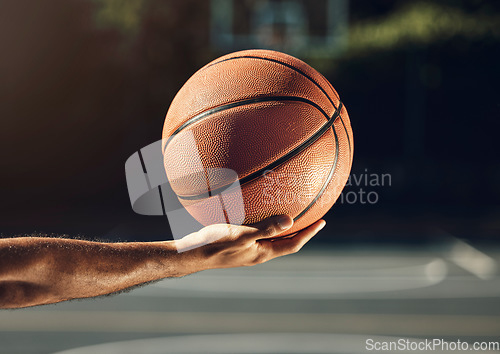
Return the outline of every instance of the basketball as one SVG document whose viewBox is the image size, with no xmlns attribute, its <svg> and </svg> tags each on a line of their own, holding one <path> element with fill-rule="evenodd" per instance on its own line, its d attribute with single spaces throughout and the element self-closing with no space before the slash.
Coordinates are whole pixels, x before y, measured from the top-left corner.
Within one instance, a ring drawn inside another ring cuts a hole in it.
<svg viewBox="0 0 500 354">
<path fill-rule="evenodd" d="M 301 60 L 283 53 L 269 50 L 246 50 L 225 55 L 209 63 L 196 72 L 182 87 L 173 100 L 166 115 L 162 137 L 162 147 L 166 174 L 172 188 L 181 203 L 190 214 L 202 224 L 227 223 L 251 224 L 274 215 L 287 214 L 294 218 L 294 226 L 285 233 L 292 234 L 310 225 L 322 217 L 333 205 L 339 196 L 348 178 L 353 158 L 353 135 L 347 111 L 334 87 L 317 71 Z"/>
</svg>

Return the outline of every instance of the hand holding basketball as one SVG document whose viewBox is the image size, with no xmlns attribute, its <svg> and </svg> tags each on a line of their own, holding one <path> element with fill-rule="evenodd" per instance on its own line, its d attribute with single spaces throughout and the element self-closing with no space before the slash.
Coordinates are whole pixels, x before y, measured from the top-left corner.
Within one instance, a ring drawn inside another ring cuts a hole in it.
<svg viewBox="0 0 500 354">
<path fill-rule="evenodd" d="M 208 226 L 195 233 L 191 234 L 175 242 L 178 250 L 189 248 L 183 255 L 188 272 L 192 273 L 203 270 L 219 268 L 228 268 L 244 266 L 250 266 L 266 262 L 274 258 L 298 252 L 311 238 L 325 226 L 325 220 L 320 220 L 290 237 L 284 238 L 274 238 L 279 234 L 291 228 L 294 220 L 288 216 L 279 216 L 266 219 L 256 224 L 239 226 L 226 224 L 218 224 Z"/>
</svg>

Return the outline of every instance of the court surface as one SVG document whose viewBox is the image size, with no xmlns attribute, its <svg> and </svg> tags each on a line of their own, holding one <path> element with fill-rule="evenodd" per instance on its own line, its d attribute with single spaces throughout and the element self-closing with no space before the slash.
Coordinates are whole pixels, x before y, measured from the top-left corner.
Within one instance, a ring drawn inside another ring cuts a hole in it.
<svg viewBox="0 0 500 354">
<path fill-rule="evenodd" d="M 120 295 L 92 300 L 77 301 L 28 309 L 0 311 L 0 353 L 55 353 L 74 354 L 107 353 L 367 353 L 366 344 L 368 339 L 374 342 L 395 341 L 401 339 L 457 341 L 472 343 L 476 341 L 500 342 L 500 280 L 498 267 L 500 249 L 492 247 L 473 247 L 458 240 L 452 240 L 446 245 L 410 247 L 381 246 L 376 248 L 326 247 L 321 249 L 309 247 L 297 254 L 281 258 L 255 267 L 207 271 L 179 279 L 169 279 Z M 435 349 L 434 353 L 448 352 Z"/>
</svg>

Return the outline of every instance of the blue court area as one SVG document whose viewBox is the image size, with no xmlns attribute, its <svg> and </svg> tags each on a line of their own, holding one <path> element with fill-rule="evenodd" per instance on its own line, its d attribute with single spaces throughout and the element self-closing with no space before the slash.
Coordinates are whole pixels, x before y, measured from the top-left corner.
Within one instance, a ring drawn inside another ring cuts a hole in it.
<svg viewBox="0 0 500 354">
<path fill-rule="evenodd" d="M 500 249 L 473 246 L 458 240 L 450 240 L 449 244 L 408 249 L 399 247 L 361 248 L 308 248 L 297 254 L 277 259 L 255 267 L 207 271 L 177 279 L 168 279 L 124 294 L 92 300 L 85 300 L 27 309 L 0 312 L 0 353 L 53 353 L 76 354 L 99 353 L 367 353 L 367 344 L 383 343 L 439 340 L 447 343 L 466 342 L 470 346 L 477 342 L 500 342 L 500 278 L 498 272 Z M 438 353 L 452 352 L 441 346 L 432 351 Z M 496 350 L 471 352 L 500 352 Z"/>
</svg>

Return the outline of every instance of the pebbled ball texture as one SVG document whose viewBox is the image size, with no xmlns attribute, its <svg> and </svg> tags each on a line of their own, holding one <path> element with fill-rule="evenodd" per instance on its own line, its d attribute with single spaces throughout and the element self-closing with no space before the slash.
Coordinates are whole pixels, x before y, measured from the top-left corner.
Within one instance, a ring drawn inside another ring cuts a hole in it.
<svg viewBox="0 0 500 354">
<path fill-rule="evenodd" d="M 318 132 L 335 113 L 340 103 L 339 96 L 331 84 L 317 71 L 302 61 L 286 54 L 268 50 L 248 50 L 233 53 L 214 60 L 195 73 L 177 93 L 166 115 L 163 131 L 164 166 L 171 186 L 188 212 L 203 225 L 226 222 L 252 224 L 272 215 L 287 214 L 295 219 L 294 226 L 285 234 L 292 234 L 317 221 L 332 207 L 345 185 L 351 168 L 353 153 L 352 131 L 347 111 L 344 106 L 329 129 L 319 136 Z M 241 189 L 228 187 L 237 180 L 241 183 Z"/>
</svg>

